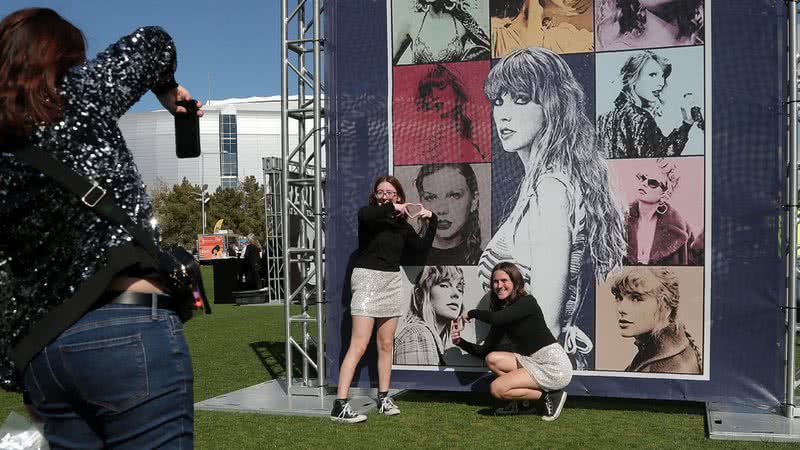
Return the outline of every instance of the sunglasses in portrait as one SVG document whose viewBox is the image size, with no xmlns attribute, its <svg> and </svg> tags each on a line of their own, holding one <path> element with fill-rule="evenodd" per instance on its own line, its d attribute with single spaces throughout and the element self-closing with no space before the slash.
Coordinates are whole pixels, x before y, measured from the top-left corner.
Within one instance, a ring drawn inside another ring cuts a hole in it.
<svg viewBox="0 0 800 450">
<path fill-rule="evenodd" d="M 641 173 L 637 173 L 636 178 L 641 182 L 645 182 L 649 188 L 654 189 L 660 188 L 665 191 L 667 190 L 667 186 L 662 182 L 656 179 L 650 178 L 645 174 Z"/>
</svg>

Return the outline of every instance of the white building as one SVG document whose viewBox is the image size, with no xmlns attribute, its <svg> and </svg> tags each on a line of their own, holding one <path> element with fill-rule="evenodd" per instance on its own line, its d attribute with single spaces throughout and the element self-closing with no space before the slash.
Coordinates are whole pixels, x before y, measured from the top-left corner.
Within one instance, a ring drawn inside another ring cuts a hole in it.
<svg viewBox="0 0 800 450">
<path fill-rule="evenodd" d="M 174 117 L 165 110 L 125 114 L 119 121 L 119 125 L 129 148 L 132 152 L 145 183 L 149 189 L 154 189 L 163 184 L 170 186 L 181 182 L 184 177 L 194 184 L 208 184 L 208 190 L 213 192 L 218 186 L 235 187 L 248 176 L 253 176 L 262 183 L 262 157 L 281 157 L 281 96 L 212 100 L 203 106 L 204 114 L 200 119 L 202 157 L 187 159 L 177 159 L 175 150 Z M 297 142 L 297 129 L 295 121 L 290 121 L 290 145 L 294 146 Z"/>
</svg>

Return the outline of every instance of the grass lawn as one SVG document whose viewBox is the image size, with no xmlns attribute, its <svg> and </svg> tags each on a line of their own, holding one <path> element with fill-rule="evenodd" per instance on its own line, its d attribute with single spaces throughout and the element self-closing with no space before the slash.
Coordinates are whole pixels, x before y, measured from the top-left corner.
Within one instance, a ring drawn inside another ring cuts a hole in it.
<svg viewBox="0 0 800 450">
<path fill-rule="evenodd" d="M 562 416 L 554 423 L 543 422 L 537 417 L 496 417 L 486 414 L 496 405 L 483 395 L 455 393 L 414 391 L 401 397 L 397 402 L 403 412 L 399 417 L 370 416 L 367 423 L 348 426 L 335 424 L 326 418 L 291 417 L 197 411 L 195 428 L 197 449 L 319 448 L 522 448 L 740 448 L 787 447 L 777 444 L 708 440 L 705 436 L 705 420 L 703 404 L 570 397 Z M 195 400 L 199 401 L 283 375 L 283 309 L 278 306 L 237 307 L 230 305 L 215 305 L 213 315 L 195 318 L 187 324 L 186 334 L 192 351 L 195 377 Z M 0 391 L 0 422 L 13 410 L 24 414 L 20 396 Z"/>
</svg>

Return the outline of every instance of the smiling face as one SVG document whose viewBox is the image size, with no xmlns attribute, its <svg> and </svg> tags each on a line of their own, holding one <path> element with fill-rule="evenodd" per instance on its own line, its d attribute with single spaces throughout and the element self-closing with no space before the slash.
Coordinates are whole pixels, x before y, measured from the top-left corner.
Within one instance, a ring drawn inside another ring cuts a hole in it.
<svg viewBox="0 0 800 450">
<path fill-rule="evenodd" d="M 666 176 L 659 170 L 654 168 L 647 172 L 641 172 L 636 174 L 634 181 L 637 187 L 637 201 L 648 204 L 656 204 L 664 197 L 667 187 L 667 183 Z"/>
<path fill-rule="evenodd" d="M 420 195 L 423 206 L 436 214 L 438 218 L 437 230 L 433 245 L 436 248 L 451 248 L 461 244 L 465 238 L 465 226 L 468 222 L 471 213 L 477 209 L 477 199 L 470 190 L 463 175 L 457 169 L 450 167 L 445 167 L 423 178 Z"/>
<path fill-rule="evenodd" d="M 666 80 L 664 76 L 664 70 L 659 63 L 652 59 L 649 59 L 644 63 L 637 79 L 633 84 L 634 93 L 645 102 L 652 103 L 658 101 L 666 84 Z"/>
<path fill-rule="evenodd" d="M 514 285 L 509 275 L 505 271 L 497 270 L 492 273 L 492 289 L 499 300 L 506 301 L 513 291 Z"/>
<path fill-rule="evenodd" d="M 658 303 L 655 297 L 652 293 L 620 293 L 615 296 L 615 302 L 617 313 L 618 324 L 621 336 L 626 337 L 635 337 L 640 335 L 652 333 L 659 325 L 663 321 Z"/>
<path fill-rule="evenodd" d="M 386 203 L 396 203 L 399 199 L 396 188 L 390 183 L 385 181 L 379 184 L 374 194 L 378 205 L 382 205 Z"/>
<path fill-rule="evenodd" d="M 444 280 L 432 286 L 430 292 L 430 299 L 433 310 L 438 319 L 445 320 L 455 320 L 460 315 L 463 304 L 464 284 L 463 279 L 457 280 Z"/>
<path fill-rule="evenodd" d="M 493 119 L 504 150 L 508 152 L 515 152 L 521 150 L 530 150 L 533 140 L 540 132 L 544 125 L 544 112 L 542 106 L 538 104 L 529 96 L 513 96 L 506 93 L 493 100 Z"/>
</svg>

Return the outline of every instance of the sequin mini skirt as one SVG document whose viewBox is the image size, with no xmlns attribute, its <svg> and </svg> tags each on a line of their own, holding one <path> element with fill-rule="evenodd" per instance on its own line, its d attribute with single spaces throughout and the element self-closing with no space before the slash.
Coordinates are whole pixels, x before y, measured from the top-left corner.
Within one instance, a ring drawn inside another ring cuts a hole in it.
<svg viewBox="0 0 800 450">
<path fill-rule="evenodd" d="M 373 270 L 361 268 L 355 268 L 351 276 L 352 295 L 351 304 L 351 315 L 379 318 L 396 317 L 400 316 L 402 311 L 401 292 L 401 272 L 390 272 Z"/>
<path fill-rule="evenodd" d="M 557 343 L 553 343 L 540 349 L 533 354 L 528 356 L 514 353 L 517 360 L 523 368 L 525 368 L 534 381 L 545 391 L 554 391 L 562 389 L 569 384 L 573 375 L 573 371 L 571 363 L 567 354 L 561 345 Z"/>
</svg>

